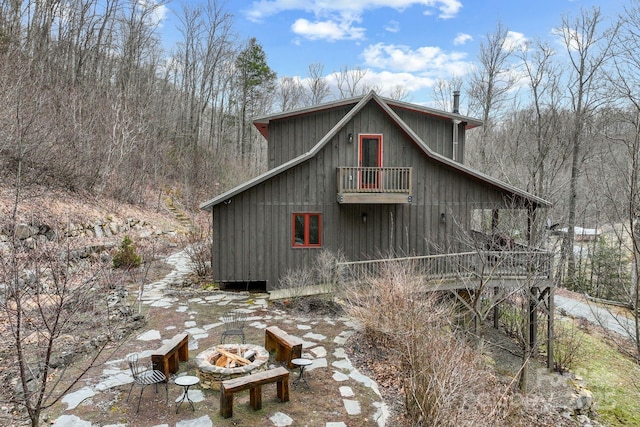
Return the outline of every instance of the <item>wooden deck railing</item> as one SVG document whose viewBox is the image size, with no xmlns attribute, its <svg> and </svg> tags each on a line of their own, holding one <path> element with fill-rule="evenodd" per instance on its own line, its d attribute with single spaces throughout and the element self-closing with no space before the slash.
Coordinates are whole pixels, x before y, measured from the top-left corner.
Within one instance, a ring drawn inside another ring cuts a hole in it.
<svg viewBox="0 0 640 427">
<path fill-rule="evenodd" d="M 338 193 L 402 193 L 411 194 L 412 188 L 412 168 L 407 167 L 338 167 Z"/>
<path fill-rule="evenodd" d="M 343 271 L 343 276 L 349 280 L 359 280 L 372 275 L 379 275 L 385 267 L 392 263 L 397 263 L 412 269 L 429 280 L 449 280 L 482 278 L 486 280 L 503 278 L 516 279 L 552 279 L 552 271 L 553 253 L 541 251 L 480 251 L 424 256 L 382 259 L 339 263 L 338 267 Z"/>
</svg>

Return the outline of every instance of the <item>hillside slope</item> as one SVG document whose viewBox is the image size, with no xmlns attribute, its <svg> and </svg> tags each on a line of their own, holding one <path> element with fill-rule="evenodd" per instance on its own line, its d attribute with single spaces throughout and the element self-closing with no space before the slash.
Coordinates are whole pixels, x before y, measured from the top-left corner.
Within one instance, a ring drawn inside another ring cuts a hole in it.
<svg viewBox="0 0 640 427">
<path fill-rule="evenodd" d="M 158 249 L 176 248 L 189 228 L 183 217 L 202 216 L 198 211 L 176 213 L 175 209 L 168 196 L 159 197 L 155 194 L 155 201 L 149 200 L 143 205 L 133 205 L 110 199 L 99 198 L 90 194 L 83 194 L 37 186 L 21 190 L 17 207 L 15 190 L 5 187 L 0 187 L 0 242 L 9 240 L 13 229 L 12 220 L 15 211 L 15 224 L 25 224 L 33 227 L 34 237 L 44 239 L 46 234 L 50 240 L 54 237 L 48 230 L 53 232 L 57 238 L 68 237 L 70 246 L 105 245 L 114 245 L 121 241 L 125 234 L 142 245 L 151 241 L 162 243 Z M 163 239 L 149 239 L 155 236 Z M 41 232 L 35 233 L 37 227 Z"/>
</svg>

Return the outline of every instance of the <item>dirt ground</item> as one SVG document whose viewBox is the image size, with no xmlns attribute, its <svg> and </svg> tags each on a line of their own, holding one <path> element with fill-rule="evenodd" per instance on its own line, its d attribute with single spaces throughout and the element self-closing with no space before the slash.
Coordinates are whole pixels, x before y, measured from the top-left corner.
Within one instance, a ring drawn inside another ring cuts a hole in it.
<svg viewBox="0 0 640 427">
<path fill-rule="evenodd" d="M 219 414 L 219 392 L 204 390 L 204 401 L 196 403 L 194 412 L 187 406 L 181 406 L 179 415 L 175 413 L 175 401 L 182 389 L 171 382 L 169 386 L 169 406 L 165 404 L 164 390 L 156 395 L 150 387 L 145 390 L 139 413 L 135 413 L 139 390 L 136 386 L 129 402 L 126 401 L 129 386 L 115 387 L 86 400 L 71 412 L 84 420 L 89 420 L 96 426 L 121 423 L 132 426 L 173 425 L 179 421 L 208 415 L 216 426 L 271 426 L 270 416 L 281 410 L 295 420 L 294 425 L 325 427 L 327 421 L 341 421 L 348 418 L 348 427 L 376 426 L 372 416 L 376 411 L 375 403 L 382 399 L 366 386 L 350 384 L 362 406 L 362 416 L 347 416 L 337 384 L 332 378 L 335 371 L 330 365 L 326 368 L 316 369 L 308 373 L 309 388 L 291 388 L 291 401 L 283 405 L 275 398 L 275 385 L 263 386 L 263 410 L 253 412 L 248 403 L 248 393 L 241 393 L 235 398 L 233 419 L 222 419 Z M 332 338 L 345 329 L 346 318 L 336 306 L 317 299 L 301 299 L 291 303 L 270 303 L 268 307 L 259 309 L 251 315 L 264 318 L 270 324 L 296 334 L 295 325 L 301 322 L 312 326 L 314 332 L 328 337 L 323 343 L 329 356 L 338 346 Z M 383 399 L 392 412 L 386 426 L 408 426 L 413 425 L 404 417 L 401 375 L 390 367 L 389 355 L 381 348 L 372 347 L 361 334 L 355 334 L 346 342 L 345 349 L 354 366 L 377 382 Z M 561 417 L 558 409 L 569 397 L 571 389 L 568 378 L 548 373 L 540 363 L 535 361 L 532 376 L 532 392 L 521 409 L 526 412 L 521 425 L 550 426 L 577 425 L 572 421 Z M 151 307 L 147 313 L 147 323 L 140 331 L 154 329 L 164 332 L 168 326 L 181 325 L 195 317 L 199 324 L 215 323 L 229 307 L 208 306 L 204 308 L 190 303 L 187 311 Z M 514 355 L 517 347 L 503 334 L 492 328 L 485 328 L 487 360 L 501 377 L 506 391 L 514 388 L 513 379 L 520 365 L 520 358 Z M 213 329 L 208 338 L 199 341 L 199 349 L 191 352 L 189 362 L 181 364 L 180 371 L 194 376 L 196 368 L 192 358 L 199 352 L 220 342 L 220 335 Z M 134 333 L 118 347 L 112 348 L 111 360 L 134 351 L 144 350 L 144 344 L 134 338 L 138 335 Z M 183 304 L 211 292 L 176 288 L 171 294 Z M 247 342 L 263 344 L 264 330 L 247 326 Z M 58 405 L 47 414 L 51 420 L 63 413 L 64 406 Z M 260 294 L 247 295 L 248 301 L 265 297 Z M 160 267 L 153 274 L 163 274 Z"/>
<path fill-rule="evenodd" d="M 301 386 L 290 389 L 291 402 L 284 404 L 276 400 L 274 384 L 263 386 L 263 410 L 253 411 L 248 403 L 249 392 L 239 394 L 235 397 L 233 419 L 223 419 L 219 414 L 219 395 L 218 391 L 204 390 L 204 401 L 195 403 L 195 412 L 188 406 L 182 405 L 179 413 L 175 414 L 175 399 L 181 395 L 181 387 L 169 382 L 169 405 L 165 405 L 165 395 L 162 387 L 156 395 L 151 387 L 145 388 L 139 414 L 136 410 L 140 388 L 134 387 L 130 400 L 126 401 L 130 385 L 115 387 L 86 400 L 71 411 L 65 411 L 65 404 L 56 405 L 47 415 L 48 419 L 53 420 L 63 413 L 71 413 L 98 426 L 121 423 L 133 426 L 149 426 L 163 424 L 174 425 L 179 421 L 208 415 L 216 426 L 271 426 L 270 416 L 279 411 L 283 412 L 295 420 L 294 425 L 325 426 L 327 421 L 339 420 L 349 417 L 349 427 L 375 426 L 372 416 L 377 408 L 372 405 L 381 399 L 370 389 L 361 384 L 350 384 L 362 407 L 362 416 L 353 417 L 346 414 L 338 384 L 332 377 L 336 369 L 330 366 L 307 372 L 308 388 Z M 295 324 L 303 323 L 311 326 L 313 333 L 324 335 L 328 338 L 322 342 L 329 357 L 339 346 L 332 341 L 336 334 L 348 328 L 343 324 L 349 320 L 331 306 L 316 303 L 307 313 L 280 303 L 257 309 L 251 316 L 265 318 L 265 322 L 297 335 Z M 211 305 L 202 306 L 188 301 L 219 291 L 196 291 L 189 289 L 175 289 L 168 294 L 178 299 L 176 304 L 189 304 L 189 309 L 178 313 L 175 307 L 170 309 L 150 307 L 146 314 L 147 322 L 140 331 L 157 330 L 168 337 L 180 330 L 165 332 L 167 327 L 174 326 L 180 327 L 186 322 L 195 318 L 199 325 L 219 322 L 221 314 L 234 307 Z M 122 343 L 112 348 L 106 359 L 113 360 L 129 353 L 157 347 L 153 342 L 148 344 L 135 339 L 139 333 L 135 332 Z M 196 369 L 194 358 L 199 352 L 219 343 L 221 330 L 212 329 L 208 338 L 198 340 L 198 350 L 191 350 L 189 362 L 181 363 L 179 372 L 195 375 Z M 264 330 L 247 326 L 245 330 L 247 342 L 264 345 Z M 250 303 L 252 299 L 264 298 L 265 294 L 252 294 L 242 293 Z M 100 375 L 101 367 L 88 374 L 87 379 Z M 158 269 L 152 274 L 161 273 L 163 269 Z M 272 354 L 270 363 L 276 363 Z M 298 375 L 294 371 L 292 379 Z"/>
</svg>

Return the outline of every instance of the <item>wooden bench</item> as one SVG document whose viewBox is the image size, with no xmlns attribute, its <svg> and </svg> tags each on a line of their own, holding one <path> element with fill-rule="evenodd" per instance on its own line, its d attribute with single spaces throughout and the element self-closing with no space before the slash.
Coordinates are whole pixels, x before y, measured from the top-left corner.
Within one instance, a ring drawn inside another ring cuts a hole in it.
<svg viewBox="0 0 640 427">
<path fill-rule="evenodd" d="M 270 326 L 265 329 L 265 349 L 270 352 L 275 350 L 276 354 L 276 360 L 280 362 L 286 362 L 288 368 L 293 368 L 291 360 L 296 358 L 300 358 L 302 354 L 302 341 L 298 338 L 287 333 L 276 326 Z"/>
<path fill-rule="evenodd" d="M 281 402 L 289 402 L 289 371 L 283 367 L 277 367 L 277 368 L 232 379 L 222 381 L 220 388 L 220 413 L 223 418 L 230 418 L 233 414 L 233 394 L 245 390 L 250 390 L 250 404 L 254 410 L 258 410 L 262 408 L 262 385 L 275 382 L 277 385 L 277 396 Z"/>
<path fill-rule="evenodd" d="M 175 335 L 171 340 L 153 352 L 151 356 L 152 365 L 154 369 L 162 371 L 165 375 L 168 381 L 171 373 L 175 373 L 178 372 L 178 366 L 179 362 L 185 362 L 189 360 L 188 341 L 188 334 L 184 333 Z"/>
</svg>

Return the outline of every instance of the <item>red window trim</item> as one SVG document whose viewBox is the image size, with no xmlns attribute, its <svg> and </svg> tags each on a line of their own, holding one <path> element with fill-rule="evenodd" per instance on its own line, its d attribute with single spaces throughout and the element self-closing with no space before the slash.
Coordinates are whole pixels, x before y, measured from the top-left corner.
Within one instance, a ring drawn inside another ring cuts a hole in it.
<svg viewBox="0 0 640 427">
<path fill-rule="evenodd" d="M 374 166 L 367 166 L 370 167 L 374 167 L 381 168 L 383 165 L 383 134 L 372 134 L 364 133 L 358 135 L 358 165 L 363 168 L 363 139 L 374 139 L 378 141 L 377 164 Z M 367 172 L 362 171 L 358 176 L 358 188 L 361 189 L 366 188 L 370 189 L 380 188 L 381 178 L 381 173 Z"/>
<path fill-rule="evenodd" d="M 297 248 L 322 247 L 322 214 L 320 213 L 297 212 L 292 214 L 292 238 L 291 243 L 293 248 Z M 309 218 L 313 216 L 318 216 L 318 244 L 310 244 L 310 222 Z M 296 217 L 303 216 L 304 218 L 304 244 L 296 244 Z"/>
</svg>

